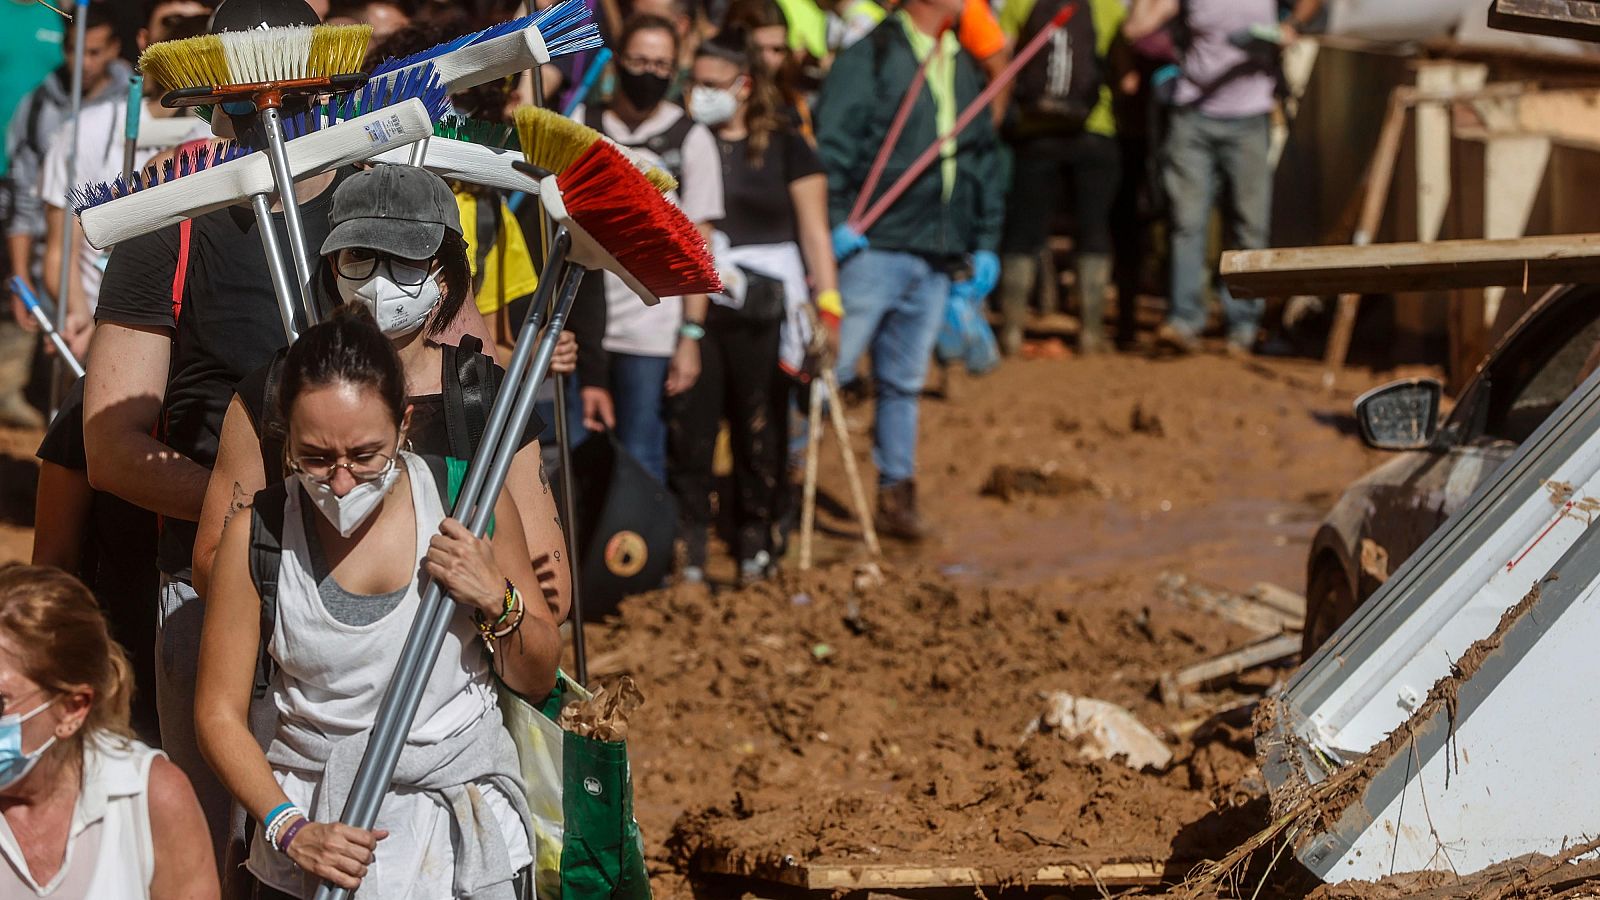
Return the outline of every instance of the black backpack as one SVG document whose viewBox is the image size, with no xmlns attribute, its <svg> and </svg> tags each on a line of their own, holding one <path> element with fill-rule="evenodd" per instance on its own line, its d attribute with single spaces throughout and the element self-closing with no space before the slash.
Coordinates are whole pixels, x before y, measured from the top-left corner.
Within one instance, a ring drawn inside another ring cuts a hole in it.
<svg viewBox="0 0 1600 900">
<path fill-rule="evenodd" d="M 1102 61 L 1097 52 L 1097 36 L 1089 0 L 1037 0 L 1017 38 L 1017 46 L 1026 46 L 1064 7 L 1073 6 L 1076 10 L 1062 27 L 1054 32 L 1040 52 L 1021 70 L 1016 79 L 1013 96 L 1019 116 L 1019 128 L 1029 134 L 1074 134 L 1082 130 L 1084 123 L 1099 101 L 1105 78 Z"/>
</svg>

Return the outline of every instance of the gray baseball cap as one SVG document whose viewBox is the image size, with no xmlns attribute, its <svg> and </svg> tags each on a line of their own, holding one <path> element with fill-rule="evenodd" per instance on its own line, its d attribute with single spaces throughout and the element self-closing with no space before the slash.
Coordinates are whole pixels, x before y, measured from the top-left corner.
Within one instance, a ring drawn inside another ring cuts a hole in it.
<svg viewBox="0 0 1600 900">
<path fill-rule="evenodd" d="M 446 229 L 462 235 L 459 211 L 454 196 L 446 182 L 435 174 L 414 166 L 381 164 L 351 176 L 342 183 L 333 196 L 330 220 L 333 228 L 321 248 L 322 256 L 351 248 L 366 248 L 408 259 L 427 259 L 435 255 L 442 243 Z"/>
</svg>

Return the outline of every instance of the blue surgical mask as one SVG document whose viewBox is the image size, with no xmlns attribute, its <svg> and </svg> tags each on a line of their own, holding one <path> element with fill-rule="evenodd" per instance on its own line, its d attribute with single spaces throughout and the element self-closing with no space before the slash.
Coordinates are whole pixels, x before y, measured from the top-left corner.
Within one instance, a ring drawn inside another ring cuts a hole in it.
<svg viewBox="0 0 1600 900">
<path fill-rule="evenodd" d="M 30 753 L 24 752 L 22 748 L 22 724 L 54 704 L 53 699 L 27 713 L 0 716 L 0 790 L 13 785 L 26 776 L 42 756 L 57 740 L 53 734 L 50 739 Z"/>
</svg>

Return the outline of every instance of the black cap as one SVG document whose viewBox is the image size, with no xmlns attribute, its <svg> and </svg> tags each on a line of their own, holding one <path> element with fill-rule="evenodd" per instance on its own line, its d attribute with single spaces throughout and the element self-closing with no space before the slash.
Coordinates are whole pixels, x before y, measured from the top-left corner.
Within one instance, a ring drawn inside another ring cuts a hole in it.
<svg viewBox="0 0 1600 900">
<path fill-rule="evenodd" d="M 304 0 L 224 0 L 215 10 L 210 21 L 208 32 L 212 34 L 291 26 L 314 26 L 322 23 L 317 14 Z"/>
<path fill-rule="evenodd" d="M 406 165 L 380 165 L 347 178 L 334 193 L 330 218 L 333 228 L 321 249 L 322 256 L 351 248 L 366 248 L 408 259 L 428 259 L 437 253 L 447 229 L 462 235 L 459 210 L 452 192 L 444 180 L 427 170 Z"/>
</svg>

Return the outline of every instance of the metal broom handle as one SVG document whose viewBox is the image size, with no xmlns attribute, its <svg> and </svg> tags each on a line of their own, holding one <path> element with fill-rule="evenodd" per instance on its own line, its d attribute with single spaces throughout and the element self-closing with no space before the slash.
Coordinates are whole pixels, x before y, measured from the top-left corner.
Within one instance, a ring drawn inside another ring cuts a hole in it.
<svg viewBox="0 0 1600 900">
<path fill-rule="evenodd" d="M 428 582 L 417 615 L 380 706 L 368 744 L 345 805 L 341 821 L 360 829 L 371 829 L 391 781 L 454 610 L 438 582 Z M 581 268 L 569 278 L 543 341 L 520 341 L 456 504 L 456 512 L 475 536 L 483 536 L 521 436 L 532 415 L 538 389 L 547 371 L 583 275 Z M 535 334 L 544 317 L 543 311 L 560 278 L 559 274 L 542 280 L 524 326 Z M 570 239 L 563 228 L 557 235 L 551 258 L 556 274 L 564 270 Z M 316 900 L 346 900 L 350 892 L 323 882 L 316 891 Z"/>
<path fill-rule="evenodd" d="M 580 685 L 587 685 L 588 679 L 579 560 L 576 535 L 577 526 L 575 490 L 575 477 L 573 473 L 566 376 L 557 372 L 554 377 L 555 401 L 554 405 L 555 435 L 558 446 L 560 472 L 562 533 L 566 551 L 569 573 L 570 621 L 571 625 L 576 677 Z M 554 224 L 547 207 L 540 203 L 541 241 L 541 273 L 546 271 Z M 541 66 L 532 68 L 532 83 L 535 105 L 541 108 L 547 107 Z"/>
<path fill-rule="evenodd" d="M 66 159 L 65 184 L 69 192 L 76 183 L 83 100 L 84 62 L 89 0 L 77 0 L 75 5 L 74 26 L 75 40 L 71 84 L 71 109 L 70 150 Z M 74 232 L 75 226 L 72 217 L 63 217 L 65 232 L 62 243 L 59 273 L 60 278 L 54 318 L 55 330 L 58 336 L 64 334 L 66 329 L 70 294 L 70 281 L 77 248 Z M 50 416 L 52 420 L 60 407 L 62 396 L 64 359 L 59 356 L 52 370 L 50 393 Z M 65 207 L 71 209 L 70 201 Z"/>
<path fill-rule="evenodd" d="M 294 179 L 287 152 L 280 108 L 269 106 L 259 109 L 258 120 L 265 139 L 267 153 L 280 199 L 288 238 L 288 245 L 298 279 L 302 313 L 301 323 L 306 327 L 317 323 L 321 318 L 312 287 L 313 270 L 294 186 Z"/>
</svg>

